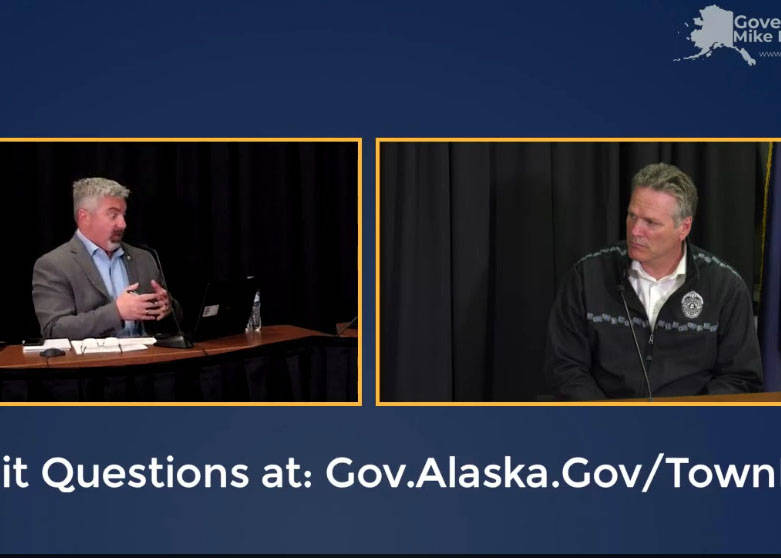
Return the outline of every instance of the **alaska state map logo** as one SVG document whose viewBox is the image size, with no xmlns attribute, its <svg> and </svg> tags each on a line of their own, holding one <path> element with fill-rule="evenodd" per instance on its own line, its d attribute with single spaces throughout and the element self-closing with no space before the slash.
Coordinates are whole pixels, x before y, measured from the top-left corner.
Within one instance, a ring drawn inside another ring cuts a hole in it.
<svg viewBox="0 0 781 558">
<path fill-rule="evenodd" d="M 698 51 L 692 55 L 674 59 L 673 61 L 692 60 L 710 56 L 718 49 L 729 49 L 736 52 L 748 66 L 756 66 L 756 59 L 740 44 L 748 44 L 760 47 L 778 47 L 781 42 L 781 19 L 777 17 L 751 17 L 741 14 L 735 16 L 734 12 L 713 4 L 699 10 L 699 17 L 693 18 L 694 27 L 688 35 L 688 39 Z M 759 57 L 781 57 L 781 50 L 759 51 Z M 685 28 L 690 29 L 689 23 L 685 23 Z"/>
</svg>

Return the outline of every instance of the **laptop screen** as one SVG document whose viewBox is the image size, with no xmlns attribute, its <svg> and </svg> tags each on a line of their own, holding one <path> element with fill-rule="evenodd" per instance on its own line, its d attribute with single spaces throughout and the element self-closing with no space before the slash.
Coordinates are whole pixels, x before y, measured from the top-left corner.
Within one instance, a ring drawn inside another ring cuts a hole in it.
<svg viewBox="0 0 781 558">
<path fill-rule="evenodd" d="M 257 280 L 251 277 L 243 279 L 210 282 L 206 288 L 197 318 L 192 337 L 196 341 L 203 341 L 236 334 L 243 333 L 251 312 L 255 293 L 257 289 Z"/>
</svg>

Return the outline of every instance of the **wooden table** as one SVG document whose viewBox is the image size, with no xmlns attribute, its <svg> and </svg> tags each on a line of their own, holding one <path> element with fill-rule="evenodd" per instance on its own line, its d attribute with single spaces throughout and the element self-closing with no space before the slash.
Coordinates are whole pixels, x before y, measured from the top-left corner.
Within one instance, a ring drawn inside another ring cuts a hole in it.
<svg viewBox="0 0 781 558">
<path fill-rule="evenodd" d="M 261 332 L 253 332 L 197 343 L 190 350 L 152 346 L 145 350 L 122 353 L 101 353 L 78 355 L 71 350 L 63 356 L 46 358 L 34 353 L 25 354 L 19 344 L 0 349 L 0 401 L 160 401 L 194 402 L 205 401 L 286 401 L 297 402 L 320 401 L 358 401 L 357 339 L 343 338 L 291 325 L 263 326 Z"/>
<path fill-rule="evenodd" d="M 0 351 L 0 369 L 55 368 L 81 368 L 134 365 L 165 362 L 213 355 L 314 336 L 330 336 L 325 333 L 289 325 L 263 326 L 260 332 L 251 332 L 209 341 L 195 343 L 195 347 L 188 349 L 168 348 L 152 346 L 146 350 L 121 353 L 101 353 L 78 355 L 72 350 L 66 352 L 65 356 L 45 358 L 36 353 L 23 353 L 21 345 L 10 345 Z"/>
</svg>

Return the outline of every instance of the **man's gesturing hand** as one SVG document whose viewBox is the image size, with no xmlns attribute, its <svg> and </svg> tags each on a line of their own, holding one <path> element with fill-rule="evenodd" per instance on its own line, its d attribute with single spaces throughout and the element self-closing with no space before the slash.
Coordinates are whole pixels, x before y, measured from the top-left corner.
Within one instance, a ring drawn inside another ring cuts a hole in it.
<svg viewBox="0 0 781 558">
<path fill-rule="evenodd" d="M 120 315 L 123 320 L 157 320 L 160 313 L 159 304 L 159 295 L 157 292 L 148 294 L 137 294 L 133 291 L 140 285 L 136 282 L 125 289 L 116 299 L 116 304 Z M 157 284 L 153 281 L 153 287 Z M 168 299 L 166 294 L 166 304 Z"/>
<path fill-rule="evenodd" d="M 150 283 L 157 301 L 157 308 L 152 313 L 156 320 L 160 320 L 170 314 L 172 310 L 170 300 L 167 291 L 158 284 L 154 279 Z"/>
</svg>

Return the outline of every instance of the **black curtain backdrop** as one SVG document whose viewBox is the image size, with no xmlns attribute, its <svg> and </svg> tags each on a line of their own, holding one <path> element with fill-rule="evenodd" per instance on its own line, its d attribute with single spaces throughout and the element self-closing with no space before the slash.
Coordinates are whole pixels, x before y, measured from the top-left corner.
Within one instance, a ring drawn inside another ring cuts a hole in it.
<svg viewBox="0 0 781 558">
<path fill-rule="evenodd" d="M 625 237 L 625 215 L 631 178 L 645 164 L 662 161 L 676 164 L 693 177 L 701 199 L 690 240 L 735 266 L 751 289 L 760 254 L 755 241 L 758 196 L 764 180 L 767 145 L 752 143 L 659 143 L 655 142 L 569 143 L 548 142 L 500 143 L 381 143 L 380 195 L 381 253 L 380 290 L 381 331 L 380 352 L 381 400 L 386 401 L 525 401 L 546 397 L 542 366 L 548 313 L 561 278 L 582 255 Z"/>
<path fill-rule="evenodd" d="M 192 324 L 207 280 L 255 275 L 259 281 L 264 324 L 291 324 L 332 333 L 337 322 L 350 320 L 357 312 L 357 143 L 325 142 L 31 142 L 0 142 L 0 166 L 3 170 L 0 197 L 5 216 L 0 225 L 5 240 L 3 272 L 0 281 L 5 298 L 0 329 L 0 339 L 15 343 L 25 336 L 40 335 L 31 300 L 31 274 L 34 261 L 45 252 L 68 240 L 75 231 L 72 208 L 72 181 L 95 175 L 114 179 L 130 188 L 125 241 L 146 243 L 159 251 L 171 293 L 183 303 L 187 324 Z"/>
</svg>

